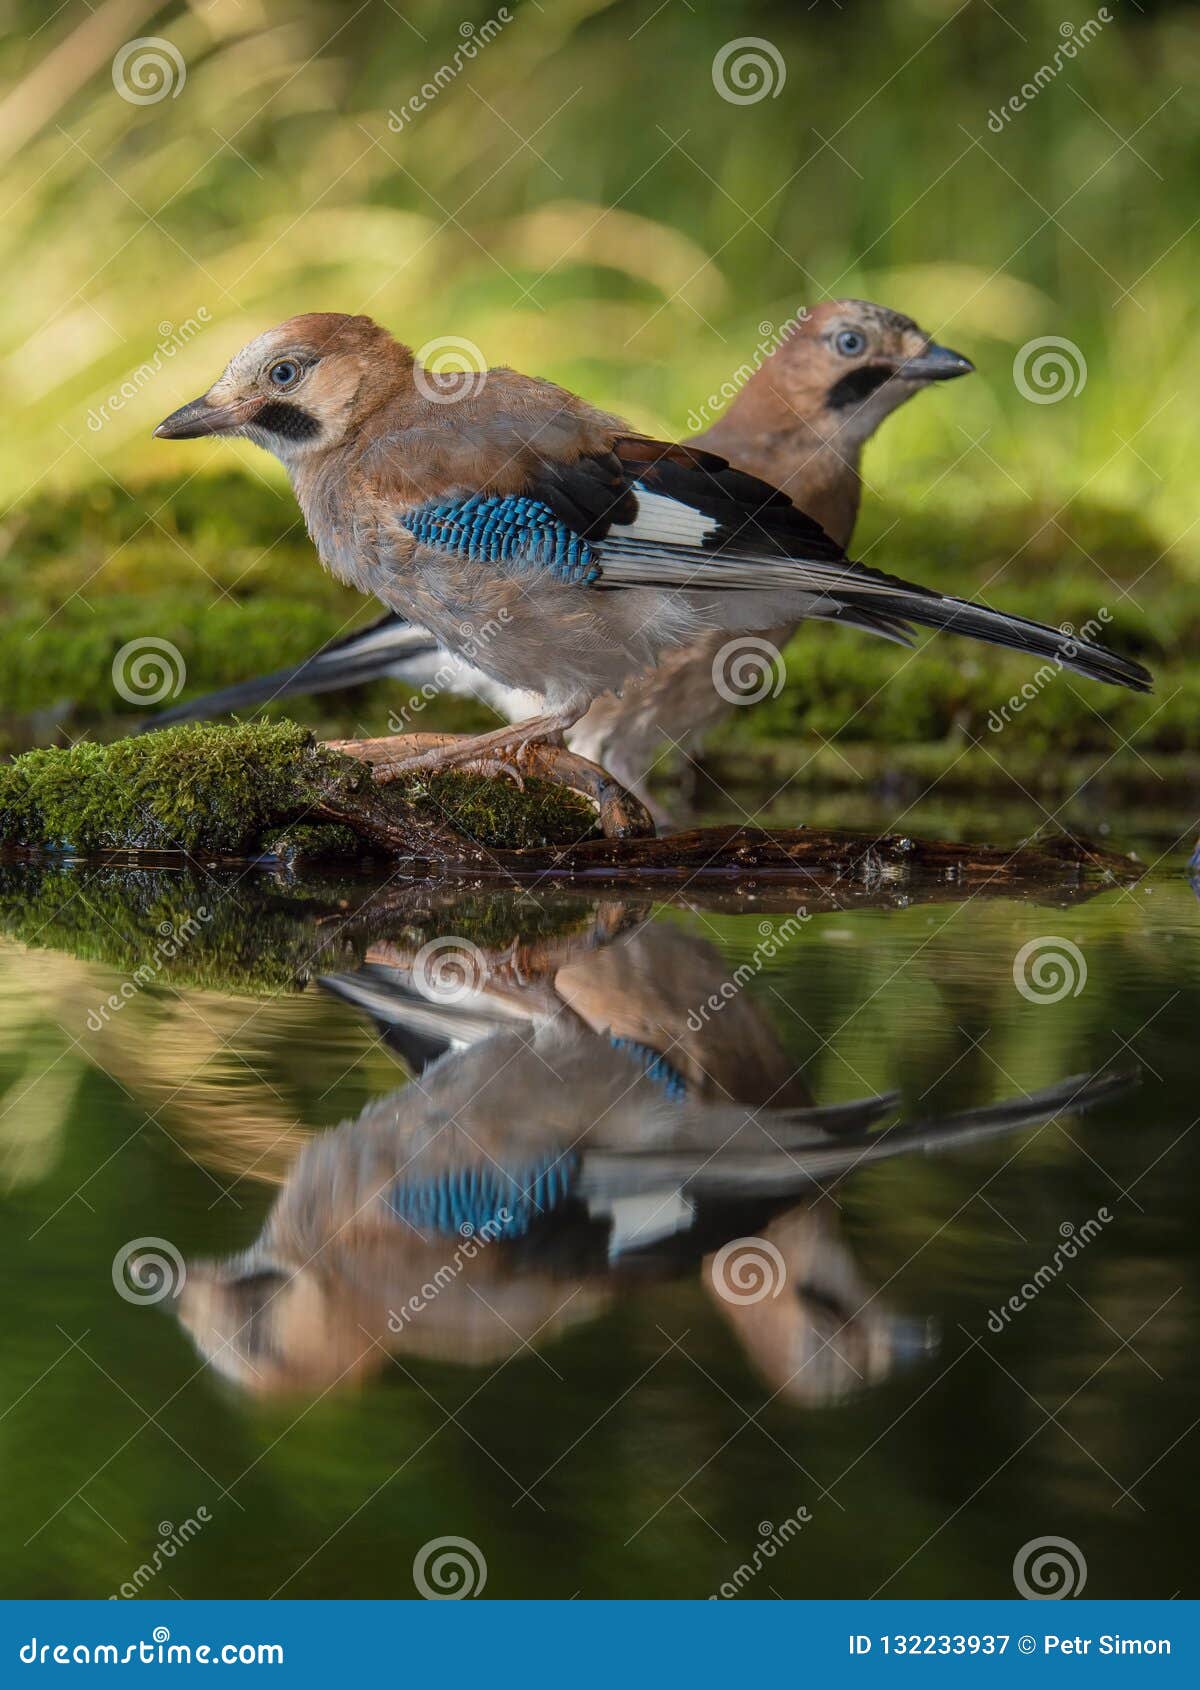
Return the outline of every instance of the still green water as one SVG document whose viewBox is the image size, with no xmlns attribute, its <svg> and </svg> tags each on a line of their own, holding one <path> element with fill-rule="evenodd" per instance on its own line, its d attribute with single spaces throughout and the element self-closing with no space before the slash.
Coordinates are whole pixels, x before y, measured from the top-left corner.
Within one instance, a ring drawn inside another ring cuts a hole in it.
<svg viewBox="0 0 1200 1690">
<path fill-rule="evenodd" d="M 665 898 L 222 871 L 0 868 L 0 1106 L 6 1330 L 0 1386 L 5 1491 L 0 1552 L 6 1596 L 411 1597 L 442 1563 L 435 1539 L 468 1539 L 459 1573 L 496 1596 L 697 1597 L 734 1587 L 747 1597 L 1012 1595 L 1014 1560 L 1033 1539 L 1069 1539 L 1094 1597 L 1188 1595 L 1199 1491 L 1196 1027 L 1200 1013 L 1200 908 L 1175 853 L 1138 886 L 1011 897 L 909 886 L 845 900 L 680 893 Z M 1149 863 L 1177 836 L 1170 827 L 1137 842 Z M 860 1103 L 831 1122 L 805 1110 Z"/>
</svg>

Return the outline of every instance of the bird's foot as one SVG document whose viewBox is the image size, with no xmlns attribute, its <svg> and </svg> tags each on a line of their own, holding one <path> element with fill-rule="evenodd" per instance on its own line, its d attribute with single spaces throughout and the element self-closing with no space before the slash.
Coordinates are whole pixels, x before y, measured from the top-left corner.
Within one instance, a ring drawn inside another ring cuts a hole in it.
<svg viewBox="0 0 1200 1690">
<path fill-rule="evenodd" d="M 371 763 L 373 779 L 382 785 L 412 772 L 437 772 L 450 769 L 492 777 L 500 775 L 513 779 L 523 790 L 524 778 L 532 776 L 561 785 L 587 799 L 596 808 L 599 830 L 608 838 L 654 837 L 656 824 L 644 804 L 604 769 L 547 738 L 527 723 L 477 736 L 456 736 L 432 733 L 414 733 L 381 739 L 333 742 L 329 748 Z M 551 727 L 550 734 L 562 733 L 560 728 Z"/>
<path fill-rule="evenodd" d="M 547 713 L 477 735 L 461 736 L 438 734 L 397 736 L 395 754 L 375 765 L 374 776 L 377 781 L 386 781 L 408 773 L 423 771 L 439 771 L 487 762 L 514 770 L 531 747 L 561 741 L 561 735 L 578 717 L 578 711 L 567 710 Z M 406 742 L 412 747 L 406 754 L 399 748 Z"/>
</svg>

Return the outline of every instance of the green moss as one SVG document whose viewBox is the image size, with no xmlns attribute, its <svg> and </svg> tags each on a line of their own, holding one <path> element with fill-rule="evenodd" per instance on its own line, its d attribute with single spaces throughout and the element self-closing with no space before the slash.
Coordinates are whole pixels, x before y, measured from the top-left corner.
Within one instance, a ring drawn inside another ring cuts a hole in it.
<svg viewBox="0 0 1200 1690">
<path fill-rule="evenodd" d="M 213 854 L 242 854 L 254 848 L 266 830 L 303 811 L 321 775 L 335 764 L 304 729 L 285 723 L 224 725 L 188 724 L 105 746 L 90 743 L 30 752 L 0 770 L 0 842 L 88 851 L 109 849 L 174 850 Z"/>
<path fill-rule="evenodd" d="M 420 904 L 415 898 L 406 900 L 406 908 L 377 913 L 378 897 L 364 901 L 361 919 L 370 937 L 416 948 L 451 931 L 491 955 L 509 950 L 515 943 L 528 948 L 575 933 L 595 930 L 597 908 L 592 898 L 555 891 L 548 900 L 528 888 L 514 889 L 499 887 L 477 892 L 457 886 Z"/>
<path fill-rule="evenodd" d="M 431 819 L 447 831 L 498 849 L 573 842 L 594 832 L 595 814 L 585 799 L 553 783 L 530 779 L 522 792 L 512 781 L 456 772 L 414 777 L 374 789 L 368 768 L 320 747 L 308 730 L 284 720 L 270 723 L 187 724 L 105 745 L 90 743 L 33 751 L 0 768 L 0 844 L 91 853 L 108 850 L 182 851 L 194 854 L 243 856 L 283 845 L 289 855 L 319 850 L 360 857 L 368 847 L 347 826 L 314 828 L 313 806 L 321 794 L 346 799 L 363 789 L 403 832 L 405 820 Z"/>
<path fill-rule="evenodd" d="M 362 958 L 363 944 L 350 925 L 316 927 L 315 915 L 328 913 L 331 899 L 316 901 L 293 892 L 286 898 L 258 888 L 230 888 L 210 879 L 154 868 L 89 868 L 85 876 L 77 867 L 22 864 L 0 866 L 0 931 L 31 948 L 62 951 L 85 961 L 101 963 L 135 979 L 139 985 L 156 984 L 261 994 L 299 988 L 317 972 L 353 966 Z"/>
<path fill-rule="evenodd" d="M 535 777 L 524 781 L 524 791 L 508 778 L 490 778 L 449 770 L 429 777 L 412 777 L 397 784 L 405 799 L 444 818 L 454 830 L 488 847 L 517 849 L 572 844 L 595 832 L 595 811 L 585 799 L 556 784 Z"/>
<path fill-rule="evenodd" d="M 350 827 L 335 823 L 313 824 L 297 823 L 286 827 L 278 833 L 267 832 L 262 839 L 263 850 L 286 861 L 313 858 L 359 858 L 368 853 L 368 848 Z"/>
</svg>

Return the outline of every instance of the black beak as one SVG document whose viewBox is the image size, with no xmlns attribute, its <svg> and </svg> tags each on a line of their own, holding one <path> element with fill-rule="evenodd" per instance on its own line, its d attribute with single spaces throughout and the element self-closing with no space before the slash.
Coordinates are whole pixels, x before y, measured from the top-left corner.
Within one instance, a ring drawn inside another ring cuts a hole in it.
<svg viewBox="0 0 1200 1690">
<path fill-rule="evenodd" d="M 957 352 L 931 341 L 922 353 L 907 359 L 898 366 L 895 373 L 901 379 L 925 382 L 953 379 L 973 372 L 975 368 L 972 362 Z"/>
<path fill-rule="evenodd" d="M 154 431 L 154 437 L 174 440 L 189 439 L 235 431 L 248 420 L 249 414 L 246 403 L 224 406 L 213 404 L 203 395 L 179 408 L 160 423 Z"/>
</svg>

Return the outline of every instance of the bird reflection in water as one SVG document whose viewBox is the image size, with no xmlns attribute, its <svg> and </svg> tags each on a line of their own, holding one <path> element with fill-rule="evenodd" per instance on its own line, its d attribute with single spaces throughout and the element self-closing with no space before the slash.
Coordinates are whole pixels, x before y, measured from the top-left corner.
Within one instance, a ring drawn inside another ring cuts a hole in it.
<svg viewBox="0 0 1200 1690">
<path fill-rule="evenodd" d="M 829 1187 L 851 1172 L 897 1154 L 953 1148 L 1103 1102 L 1128 1082 L 1119 1075 L 1078 1076 L 1028 1097 L 934 1121 L 898 1121 L 894 1094 L 824 1108 L 816 1104 L 751 992 L 722 993 L 729 971 L 718 949 L 673 927 L 604 905 L 590 934 L 491 953 L 450 935 L 419 947 L 378 942 L 359 971 L 325 978 L 323 986 L 370 1016 L 412 1079 L 303 1148 L 255 1243 L 233 1259 L 191 1262 L 176 1310 L 204 1357 L 252 1393 L 315 1392 L 366 1381 L 396 1358 L 497 1366 L 527 1345 L 546 1347 L 646 1281 L 695 1276 L 772 1393 L 798 1406 L 825 1404 L 878 1381 L 935 1346 L 927 1322 L 893 1313 L 864 1280 L 843 1237 Z M 705 1019 L 694 1011 L 714 993 L 723 1007 Z"/>
</svg>

